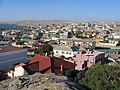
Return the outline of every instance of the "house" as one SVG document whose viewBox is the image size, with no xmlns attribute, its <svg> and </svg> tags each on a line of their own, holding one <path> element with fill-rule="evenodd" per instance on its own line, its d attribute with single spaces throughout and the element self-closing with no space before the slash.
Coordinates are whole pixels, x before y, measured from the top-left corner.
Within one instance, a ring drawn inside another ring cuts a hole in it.
<svg viewBox="0 0 120 90">
<path fill-rule="evenodd" d="M 14 77 L 25 75 L 26 75 L 30 74 L 29 75 L 33 74 L 37 72 L 39 72 L 43 74 L 52 73 L 54 73 L 58 75 L 62 75 L 71 76 L 71 72 L 74 71 L 74 68 L 76 64 L 68 62 L 68 61 L 63 60 L 59 58 L 53 57 L 48 57 L 40 55 L 36 55 L 30 60 L 29 64 L 20 63 L 16 65 L 15 66 L 14 68 L 7 73 L 9 77 L 13 78 Z"/>
<path fill-rule="evenodd" d="M 96 38 L 104 38 L 108 36 L 109 36 L 110 32 L 109 30 L 102 30 L 102 31 L 98 33 L 100 34 L 97 34 Z"/>
<path fill-rule="evenodd" d="M 58 46 L 53 46 L 53 48 L 54 56 L 58 57 L 57 56 L 59 57 L 64 56 L 66 58 L 72 57 L 79 51 L 79 47 L 77 46 L 67 47 L 69 46 L 60 46 L 56 45 Z"/>
<path fill-rule="evenodd" d="M 12 78 L 15 77 L 26 75 L 28 75 L 27 71 L 24 70 L 23 66 L 27 65 L 23 63 L 19 63 L 19 64 L 15 66 L 13 70 L 11 70 L 8 72 L 7 73 L 8 76 Z"/>
<path fill-rule="evenodd" d="M 62 45 L 71 46 L 76 45 L 74 46 L 79 46 L 79 45 L 84 47 L 87 48 L 88 48 L 90 45 L 93 50 L 96 46 L 96 41 L 91 39 L 82 39 L 84 40 L 77 38 L 73 37 L 75 38 L 68 38 L 64 39 L 66 38 L 62 39 L 59 39 L 59 44 Z"/>
<path fill-rule="evenodd" d="M 27 70 L 31 70 L 34 74 L 34 72 L 39 72 L 43 74 L 52 73 L 56 73 L 54 74 L 60 75 L 60 74 L 68 76 L 71 75 L 71 71 L 73 71 L 76 64 L 68 62 L 69 61 L 65 61 L 59 58 L 53 57 L 48 57 L 40 55 L 35 55 L 31 60 L 29 63 L 30 64 L 36 63 L 36 67 L 32 68 L 30 67 L 34 66 L 32 64 L 29 68 L 29 65 Z"/>
<path fill-rule="evenodd" d="M 90 38 L 91 37 L 95 36 L 97 34 L 95 32 L 91 30 L 92 31 L 88 30 L 86 31 L 85 32 L 85 36 Z"/>
<path fill-rule="evenodd" d="M 0 50 L 0 70 L 10 70 L 13 66 L 14 64 L 22 62 L 21 63 L 23 62 L 24 63 L 28 62 L 27 61 L 27 50 L 19 47 L 9 46 L 4 46 L 6 47 L 1 47 Z"/>
<path fill-rule="evenodd" d="M 107 53 L 110 54 L 120 54 L 120 47 L 118 48 L 113 48 L 109 49 L 111 48 L 106 49 L 102 48 L 104 49 L 94 49 L 99 52 L 103 52 L 107 54 Z"/>
<path fill-rule="evenodd" d="M 116 39 L 120 39 L 120 33 L 118 32 L 119 33 L 114 32 L 116 33 L 112 33 L 108 36 L 111 38 Z"/>
<path fill-rule="evenodd" d="M 60 38 L 62 39 L 63 38 L 67 38 L 68 36 L 68 32 L 66 31 L 63 32 L 62 30 L 59 34 Z"/>
<path fill-rule="evenodd" d="M 0 47 L 7 46 L 12 46 L 12 41 L 6 41 L 2 40 L 1 42 L 0 40 Z"/>
<path fill-rule="evenodd" d="M 105 59 L 105 53 L 101 52 L 93 51 L 87 50 L 89 51 L 82 51 L 78 53 L 72 58 L 68 59 L 63 59 L 65 60 L 76 64 L 76 65 L 75 69 L 80 71 L 81 70 L 87 67 L 90 67 L 96 63 L 100 61 L 104 61 Z"/>
<path fill-rule="evenodd" d="M 120 55 L 116 60 L 116 63 L 117 61 L 120 65 Z"/>
<path fill-rule="evenodd" d="M 100 42 L 96 44 L 96 46 L 101 47 L 110 47 L 108 48 L 119 46 L 120 44 L 120 40 L 110 40 L 107 42 Z"/>
<path fill-rule="evenodd" d="M 7 72 L 8 77 L 12 78 L 25 75 L 31 75 L 37 72 L 39 72 L 39 62 L 35 62 L 30 64 L 19 63 L 14 66 L 16 67 L 14 67 L 10 70 Z"/>
</svg>

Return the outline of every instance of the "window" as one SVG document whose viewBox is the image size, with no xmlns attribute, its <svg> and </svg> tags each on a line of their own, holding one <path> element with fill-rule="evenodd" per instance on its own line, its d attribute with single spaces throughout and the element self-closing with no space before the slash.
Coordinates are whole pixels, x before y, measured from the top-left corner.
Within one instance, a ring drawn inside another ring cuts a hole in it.
<svg viewBox="0 0 120 90">
<path fill-rule="evenodd" d="M 59 53 L 57 50 L 56 53 Z"/>
<path fill-rule="evenodd" d="M 68 52 L 65 53 L 68 54 Z"/>
<path fill-rule="evenodd" d="M 69 53 L 70 55 L 72 54 L 70 53 Z"/>
<path fill-rule="evenodd" d="M 63 51 L 62 54 L 65 54 Z"/>
<path fill-rule="evenodd" d="M 94 61 L 92 60 L 90 60 L 90 63 L 94 63 Z"/>
</svg>

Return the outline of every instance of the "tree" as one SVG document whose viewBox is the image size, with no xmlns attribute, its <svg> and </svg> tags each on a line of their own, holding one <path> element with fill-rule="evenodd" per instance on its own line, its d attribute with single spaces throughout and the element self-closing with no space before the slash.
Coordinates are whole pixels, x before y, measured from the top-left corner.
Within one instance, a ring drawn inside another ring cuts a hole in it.
<svg viewBox="0 0 120 90">
<path fill-rule="evenodd" d="M 39 48 L 37 48 L 34 50 L 35 54 L 40 54 L 45 55 L 47 52 L 48 56 L 52 50 L 53 52 L 53 47 L 49 44 L 45 44 Z"/>
<path fill-rule="evenodd" d="M 53 47 L 49 44 L 44 44 L 41 48 L 41 50 L 45 53 L 51 54 L 50 53 L 52 50 L 53 52 Z"/>
<path fill-rule="evenodd" d="M 19 45 L 24 45 L 25 41 L 16 41 L 16 44 Z"/>
<path fill-rule="evenodd" d="M 85 77 L 80 80 L 79 79 L 79 83 L 91 89 L 92 90 L 114 90 L 112 89 L 116 90 L 120 90 L 120 67 L 118 66 L 111 66 L 107 64 L 101 64 L 99 63 L 95 65 L 90 69 L 89 68 L 87 72 L 86 70 Z"/>
</svg>

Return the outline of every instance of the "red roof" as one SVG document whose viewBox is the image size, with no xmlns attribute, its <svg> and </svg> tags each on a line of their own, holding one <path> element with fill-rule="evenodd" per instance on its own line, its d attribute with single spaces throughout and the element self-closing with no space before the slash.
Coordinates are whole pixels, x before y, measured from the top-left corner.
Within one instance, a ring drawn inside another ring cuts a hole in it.
<svg viewBox="0 0 120 90">
<path fill-rule="evenodd" d="M 6 46 L 4 47 L 0 47 L 0 53 L 8 52 L 12 51 L 21 50 L 24 48 L 12 46 Z"/>
<path fill-rule="evenodd" d="M 66 70 L 74 67 L 76 64 L 71 63 L 67 61 L 65 61 L 59 58 L 51 57 L 47 57 L 40 55 L 36 55 L 31 59 L 30 64 L 35 62 L 39 62 L 39 71 L 45 73 L 53 73 L 58 74 L 62 73 L 61 70 L 61 65 L 63 65 L 64 70 Z"/>
<path fill-rule="evenodd" d="M 41 71 L 51 66 L 50 57 L 46 57 L 41 55 L 36 55 L 31 59 L 30 64 L 34 62 L 38 62 L 37 61 L 39 62 L 39 71 Z"/>
<path fill-rule="evenodd" d="M 25 66 L 27 64 L 21 63 L 17 65 L 14 67 L 16 68 L 20 66 Z"/>
<path fill-rule="evenodd" d="M 35 63 L 28 64 L 22 67 L 30 74 L 34 74 L 35 72 L 39 72 L 39 62 L 33 62 Z"/>
<path fill-rule="evenodd" d="M 72 63 L 61 59 L 59 58 L 54 57 L 53 60 L 54 58 L 54 63 L 55 67 L 60 67 L 60 65 L 63 65 L 65 69 L 68 69 L 75 66 L 76 65 Z"/>
</svg>

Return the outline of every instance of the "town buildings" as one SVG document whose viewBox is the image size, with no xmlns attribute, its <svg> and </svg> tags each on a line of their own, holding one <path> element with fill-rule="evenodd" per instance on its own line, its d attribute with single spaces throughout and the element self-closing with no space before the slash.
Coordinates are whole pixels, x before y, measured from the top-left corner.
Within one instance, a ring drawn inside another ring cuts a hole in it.
<svg viewBox="0 0 120 90">
<path fill-rule="evenodd" d="M 8 72 L 8 76 L 13 77 L 15 77 L 24 75 L 33 74 L 37 72 L 39 72 L 43 74 L 52 73 L 56 73 L 54 74 L 60 75 L 71 76 L 71 72 L 75 69 L 76 64 L 68 62 L 69 61 L 65 61 L 59 58 L 54 57 L 50 57 L 39 55 L 35 55 L 27 65 L 22 63 L 19 64 L 15 66 L 13 70 L 11 70 Z"/>
<path fill-rule="evenodd" d="M 69 76 L 72 71 L 75 72 L 75 69 L 78 72 L 90 67 L 98 62 L 104 62 L 105 59 L 106 61 L 106 57 L 108 57 L 119 61 L 120 49 L 120 40 L 119 25 L 105 22 L 96 23 L 73 23 L 69 22 L 71 23 L 57 24 L 48 24 L 44 25 L 36 24 L 30 24 L 26 25 L 28 28 L 12 30 L 3 30 L 0 34 L 0 41 L 1 39 L 0 45 L 3 47 L 0 47 L 0 70 L 10 70 L 9 72 L 9 76 L 11 77 L 15 77 L 29 74 L 33 74 L 36 72 L 40 72 L 44 74 L 50 73 L 54 73 L 60 75 L 67 75 Z M 50 57 L 45 54 L 45 56 L 37 55 L 35 55 L 35 50 L 39 49 L 43 44 L 48 43 L 53 46 L 53 56 L 55 57 Z M 29 56 L 32 58 L 30 62 L 26 63 Z M 5 40 L 9 41 L 10 42 L 5 42 Z M 76 75 L 80 76 L 80 73 Z M 12 44 L 14 46 L 11 46 L 11 42 Z M 31 57 L 34 56 L 33 58 Z"/>
</svg>

